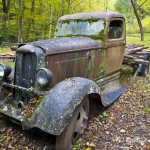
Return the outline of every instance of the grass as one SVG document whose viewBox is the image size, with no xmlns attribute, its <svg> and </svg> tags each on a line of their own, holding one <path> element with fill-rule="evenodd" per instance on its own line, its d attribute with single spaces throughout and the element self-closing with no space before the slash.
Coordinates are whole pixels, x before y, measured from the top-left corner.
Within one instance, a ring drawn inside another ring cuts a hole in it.
<svg viewBox="0 0 150 150">
<path fill-rule="evenodd" d="M 0 61 L 0 64 L 5 64 L 9 66 L 14 66 L 15 62 L 13 61 Z"/>
<path fill-rule="evenodd" d="M 0 46 L 0 54 L 3 54 L 8 52 L 9 53 L 14 53 L 12 54 L 16 53 L 9 48 L 11 47 L 5 47 L 1 48 Z"/>
<path fill-rule="evenodd" d="M 127 34 L 127 42 L 130 42 L 143 45 L 148 46 L 149 46 L 150 49 L 150 33 L 145 33 L 144 36 L 144 41 L 141 41 L 140 38 L 140 33 L 136 33 L 132 34 Z"/>
</svg>

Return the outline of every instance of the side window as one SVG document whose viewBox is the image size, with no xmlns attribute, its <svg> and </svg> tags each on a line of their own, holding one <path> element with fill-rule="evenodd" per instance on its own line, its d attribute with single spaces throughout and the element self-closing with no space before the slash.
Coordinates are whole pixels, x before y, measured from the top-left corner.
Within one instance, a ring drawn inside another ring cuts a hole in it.
<svg viewBox="0 0 150 150">
<path fill-rule="evenodd" d="M 114 20 L 110 22 L 110 24 L 108 34 L 108 39 L 115 39 L 122 38 L 123 30 L 123 22 L 120 20 Z"/>
</svg>

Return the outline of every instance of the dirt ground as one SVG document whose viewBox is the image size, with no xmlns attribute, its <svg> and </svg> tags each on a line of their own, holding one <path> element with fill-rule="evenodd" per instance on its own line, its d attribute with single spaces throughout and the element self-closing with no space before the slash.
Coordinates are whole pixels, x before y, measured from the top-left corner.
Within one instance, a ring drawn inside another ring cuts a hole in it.
<svg viewBox="0 0 150 150">
<path fill-rule="evenodd" d="M 74 150 L 150 150 L 150 83 L 149 78 L 145 77 L 137 77 L 135 81 L 129 86 L 132 77 L 133 77 L 131 68 L 124 68 L 121 77 L 120 81 L 129 88 L 127 90 L 114 104 L 107 108 L 103 108 L 98 101 L 92 101 L 90 115 L 87 128 L 84 134 L 80 140 L 74 145 Z M 9 150 L 52 150 L 54 149 L 55 137 L 42 132 L 38 130 L 28 131 L 22 131 L 21 127 L 8 121 L 1 120 L 0 121 L 0 150 L 6 149 Z"/>
</svg>

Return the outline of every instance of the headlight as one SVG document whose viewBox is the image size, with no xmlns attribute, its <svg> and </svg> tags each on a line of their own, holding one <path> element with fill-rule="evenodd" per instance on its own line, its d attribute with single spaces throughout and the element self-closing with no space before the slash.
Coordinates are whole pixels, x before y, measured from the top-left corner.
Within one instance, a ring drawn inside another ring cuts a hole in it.
<svg viewBox="0 0 150 150">
<path fill-rule="evenodd" d="M 5 78 L 10 75 L 11 71 L 11 67 L 5 64 L 0 64 L 0 77 Z"/>
<path fill-rule="evenodd" d="M 44 87 L 42 86 L 46 86 L 51 82 L 52 78 L 52 72 L 49 70 L 45 68 L 42 68 L 38 70 L 37 73 L 37 81 L 40 85 L 40 86 Z"/>
</svg>

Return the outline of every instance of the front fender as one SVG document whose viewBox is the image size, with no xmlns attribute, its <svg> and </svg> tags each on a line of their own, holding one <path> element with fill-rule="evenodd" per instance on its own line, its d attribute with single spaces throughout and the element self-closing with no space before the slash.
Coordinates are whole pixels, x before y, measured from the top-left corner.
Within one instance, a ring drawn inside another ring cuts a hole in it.
<svg viewBox="0 0 150 150">
<path fill-rule="evenodd" d="M 97 84 L 92 81 L 91 80 L 79 77 L 75 77 L 75 78 L 68 79 L 63 81 L 59 83 L 52 89 L 51 89 L 49 93 L 43 100 L 33 114 L 29 121 L 32 126 L 39 128 L 44 131 L 51 134 L 56 135 L 57 135 L 61 134 L 66 127 L 75 109 L 81 102 L 86 95 L 92 93 L 96 93 L 100 95 L 100 89 Z"/>
</svg>

